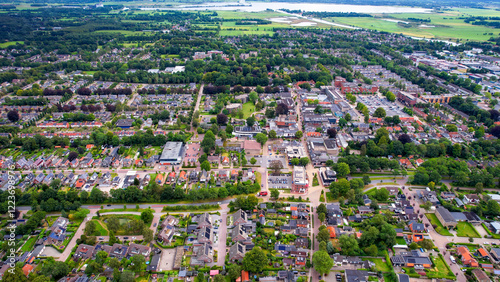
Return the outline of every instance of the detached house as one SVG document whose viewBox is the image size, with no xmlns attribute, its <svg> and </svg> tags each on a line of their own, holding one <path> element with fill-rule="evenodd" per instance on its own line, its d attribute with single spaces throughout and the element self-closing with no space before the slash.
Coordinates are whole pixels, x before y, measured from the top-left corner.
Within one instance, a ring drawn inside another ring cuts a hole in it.
<svg viewBox="0 0 500 282">
<path fill-rule="evenodd" d="M 229 261 L 233 263 L 236 262 L 241 262 L 246 252 L 246 247 L 242 244 L 239 242 L 238 242 L 232 246 L 231 247 L 229 251 Z"/>
</svg>

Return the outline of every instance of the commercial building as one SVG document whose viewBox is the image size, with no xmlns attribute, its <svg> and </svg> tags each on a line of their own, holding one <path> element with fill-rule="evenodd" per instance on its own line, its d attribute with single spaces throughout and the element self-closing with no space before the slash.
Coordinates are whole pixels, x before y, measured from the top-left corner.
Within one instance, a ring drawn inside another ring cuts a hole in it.
<svg viewBox="0 0 500 282">
<path fill-rule="evenodd" d="M 159 161 L 161 165 L 176 165 L 181 164 L 184 153 L 184 148 L 185 148 L 182 142 L 167 142 L 164 147 L 163 151 L 160 157 Z"/>
<path fill-rule="evenodd" d="M 306 171 L 304 167 L 300 166 L 294 166 L 292 176 L 292 185 L 291 192 L 294 193 L 306 193 L 308 189 L 308 180 Z"/>
<path fill-rule="evenodd" d="M 452 228 L 456 227 L 457 223 L 457 222 L 453 216 L 446 208 L 442 207 L 438 207 L 435 214 L 438 219 L 442 224 L 445 228 Z"/>
</svg>

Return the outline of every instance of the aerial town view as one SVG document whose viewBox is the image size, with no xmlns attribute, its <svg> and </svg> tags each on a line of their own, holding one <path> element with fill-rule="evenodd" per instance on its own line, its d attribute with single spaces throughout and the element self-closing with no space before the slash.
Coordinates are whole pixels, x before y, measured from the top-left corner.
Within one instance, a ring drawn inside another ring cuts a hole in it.
<svg viewBox="0 0 500 282">
<path fill-rule="evenodd" d="M 8 282 L 250 282 L 348 282 L 385 281 L 389 282 L 500 281 L 500 21 L 499 0 L 285 0 L 281 1 L 127 0 L 0 0 L 0 237 L 0 280 Z"/>
</svg>

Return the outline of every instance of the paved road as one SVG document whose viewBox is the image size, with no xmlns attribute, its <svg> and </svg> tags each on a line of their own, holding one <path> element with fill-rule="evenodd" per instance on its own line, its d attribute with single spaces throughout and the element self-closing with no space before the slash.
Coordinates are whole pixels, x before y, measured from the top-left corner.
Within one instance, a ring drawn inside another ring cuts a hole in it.
<svg viewBox="0 0 500 282">
<path fill-rule="evenodd" d="M 197 99 L 193 113 L 197 111 L 199 111 L 199 107 L 203 93 L 204 84 L 202 83 L 200 87 L 199 93 Z M 192 126 L 191 129 L 193 131 L 195 131 L 194 127 Z M 192 123 L 190 124 L 192 125 Z M 193 120 L 194 122 L 194 119 Z"/>
<path fill-rule="evenodd" d="M 224 266 L 225 264 L 225 259 L 227 246 L 226 245 L 227 239 L 226 241 L 227 235 L 227 214 L 229 210 L 226 204 L 222 206 L 221 217 L 221 221 L 219 227 L 218 246 L 217 250 L 218 252 L 218 256 L 217 265 L 220 266 Z"/>
</svg>

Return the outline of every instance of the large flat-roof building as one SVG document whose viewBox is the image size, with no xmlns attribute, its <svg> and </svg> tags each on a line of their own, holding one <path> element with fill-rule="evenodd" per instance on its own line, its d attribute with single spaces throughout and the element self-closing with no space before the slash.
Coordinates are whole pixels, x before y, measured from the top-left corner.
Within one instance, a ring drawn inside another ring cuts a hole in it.
<svg viewBox="0 0 500 282">
<path fill-rule="evenodd" d="M 306 171 L 304 167 L 300 166 L 294 166 L 292 176 L 292 185 L 291 192 L 294 193 L 306 193 L 308 189 L 308 180 Z"/>
<path fill-rule="evenodd" d="M 449 228 L 452 227 L 452 228 L 456 227 L 457 223 L 456 219 L 453 216 L 446 208 L 442 207 L 438 207 L 435 214 L 438 219 L 442 224 L 445 228 Z"/>
<path fill-rule="evenodd" d="M 163 151 L 160 157 L 159 161 L 161 165 L 176 165 L 181 163 L 184 153 L 184 146 L 182 142 L 167 142 L 164 147 Z"/>
</svg>

